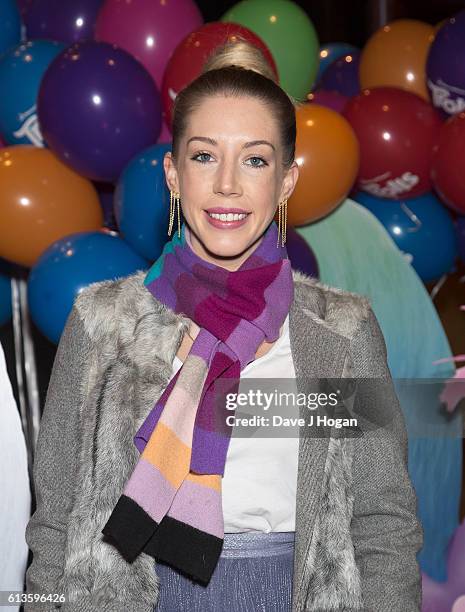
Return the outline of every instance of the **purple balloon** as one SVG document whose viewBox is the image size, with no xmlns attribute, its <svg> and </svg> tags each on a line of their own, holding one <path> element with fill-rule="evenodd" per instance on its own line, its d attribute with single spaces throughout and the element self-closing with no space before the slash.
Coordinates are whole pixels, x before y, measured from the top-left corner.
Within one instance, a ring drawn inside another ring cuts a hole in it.
<svg viewBox="0 0 465 612">
<path fill-rule="evenodd" d="M 319 278 L 319 269 L 317 260 L 312 250 L 304 238 L 292 227 L 288 225 L 287 230 L 287 236 L 285 244 L 292 268 L 296 269 L 314 278 Z"/>
<path fill-rule="evenodd" d="M 309 102 L 318 104 L 342 114 L 349 99 L 348 97 L 341 94 L 336 91 L 329 91 L 322 89 L 318 89 L 309 95 Z"/>
<path fill-rule="evenodd" d="M 446 22 L 437 32 L 429 50 L 426 67 L 427 83 L 431 96 L 433 105 L 442 111 L 444 116 L 454 115 L 465 110 L 465 9 Z"/>
<path fill-rule="evenodd" d="M 38 119 L 42 134 L 46 142 L 57 156 L 76 171 L 91 180 L 107 182 L 116 182 L 125 165 L 141 150 L 156 143 L 160 134 L 162 120 L 160 94 L 152 78 L 143 65 L 125 51 L 109 43 L 86 41 L 67 48 L 53 60 L 43 77 L 38 97 Z"/>
<path fill-rule="evenodd" d="M 28 40 L 42 38 L 71 43 L 93 38 L 96 19 L 103 0 L 36 0 L 25 7 L 24 20 Z"/>
<path fill-rule="evenodd" d="M 336 60 L 325 70 L 319 83 L 319 88 L 331 91 L 335 91 L 345 96 L 350 97 L 357 95 L 360 91 L 359 68 L 361 52 L 355 51 Z"/>
<path fill-rule="evenodd" d="M 422 571 L 422 612 L 450 612 L 454 603 L 461 595 L 465 595 L 465 520 L 456 529 L 449 543 L 447 550 L 447 580 L 440 582 L 435 581 Z"/>
</svg>

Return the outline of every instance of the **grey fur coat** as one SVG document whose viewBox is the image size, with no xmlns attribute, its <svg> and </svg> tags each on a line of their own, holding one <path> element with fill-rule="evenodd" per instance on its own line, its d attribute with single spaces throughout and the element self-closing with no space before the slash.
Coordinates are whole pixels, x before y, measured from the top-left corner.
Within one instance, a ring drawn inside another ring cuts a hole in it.
<svg viewBox="0 0 465 612">
<path fill-rule="evenodd" d="M 144 270 L 124 278 L 91 284 L 77 298 L 58 346 L 42 419 L 34 467 L 37 507 L 26 528 L 26 540 L 34 555 L 26 576 L 27 593 L 64 593 L 67 603 L 37 606 L 26 603 L 25 612 L 40 610 L 70 612 L 152 612 L 160 591 L 155 559 L 143 553 L 130 565 L 100 533 L 139 457 L 132 439 L 172 375 L 172 363 L 190 321 L 157 302 L 143 285 Z M 293 270 L 295 295 L 290 314 L 290 340 L 297 381 L 319 377 L 341 378 L 381 378 L 387 382 L 382 398 L 374 392 L 362 394 L 366 412 L 381 406 L 391 422 L 390 432 L 382 437 L 368 435 L 358 438 L 300 436 L 299 444 L 292 612 L 311 611 L 419 612 L 421 605 L 421 578 L 416 556 L 422 545 L 423 532 L 417 517 L 417 501 L 407 470 L 407 441 L 404 421 L 388 370 L 384 338 L 367 297 L 332 288 Z"/>
</svg>

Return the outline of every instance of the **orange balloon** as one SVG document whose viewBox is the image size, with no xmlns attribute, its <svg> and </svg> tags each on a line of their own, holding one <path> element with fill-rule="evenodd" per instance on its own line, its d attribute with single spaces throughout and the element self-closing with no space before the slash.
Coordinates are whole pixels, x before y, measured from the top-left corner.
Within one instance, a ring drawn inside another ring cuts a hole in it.
<svg viewBox="0 0 465 612">
<path fill-rule="evenodd" d="M 59 160 L 49 149 L 36 147 L 31 145 L 15 145 L 6 147 L 0 150 L 0 256 L 15 263 L 28 267 L 33 265 L 44 250 L 57 240 L 69 234 L 99 229 L 103 223 L 103 213 L 97 192 L 91 181 L 85 179 Z"/>
<path fill-rule="evenodd" d="M 435 28 L 427 23 L 411 19 L 401 19 L 392 22 L 376 31 L 367 42 L 361 54 L 359 72 L 361 88 L 372 88 L 380 86 L 394 86 L 415 93 L 429 102 L 430 98 L 426 84 L 426 64 L 429 48 L 435 36 Z"/>
<path fill-rule="evenodd" d="M 299 177 L 293 193 L 288 202 L 288 224 L 295 226 L 304 225 L 326 215 L 337 207 L 348 195 L 357 177 L 359 165 L 359 145 L 353 129 L 344 117 L 332 110 L 314 103 L 309 103 L 296 107 L 297 134 L 295 159 L 299 167 Z"/>
</svg>

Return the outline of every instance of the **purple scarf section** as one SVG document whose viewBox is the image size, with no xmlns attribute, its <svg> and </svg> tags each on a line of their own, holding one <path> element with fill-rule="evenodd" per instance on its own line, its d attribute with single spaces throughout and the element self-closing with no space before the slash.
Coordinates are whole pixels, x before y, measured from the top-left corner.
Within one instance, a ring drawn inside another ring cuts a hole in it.
<svg viewBox="0 0 465 612">
<path fill-rule="evenodd" d="M 278 231 L 274 220 L 267 229 L 257 247 L 236 271 L 231 271 L 202 259 L 192 249 L 185 224 L 179 237 L 175 236 L 165 247 L 160 257 L 149 270 L 144 283 L 154 298 L 176 313 L 182 313 L 197 324 L 200 330 L 182 366 L 170 381 L 137 433 L 134 440 L 141 456 L 104 530 L 127 559 L 132 560 L 143 551 L 180 569 L 197 580 L 208 582 L 220 555 L 224 531 L 221 500 L 221 485 L 231 433 L 225 418 L 232 413 L 219 403 L 214 383 L 227 382 L 237 392 L 241 371 L 251 362 L 263 341 L 275 342 L 294 298 L 292 270 L 285 247 L 276 247 Z"/>
</svg>

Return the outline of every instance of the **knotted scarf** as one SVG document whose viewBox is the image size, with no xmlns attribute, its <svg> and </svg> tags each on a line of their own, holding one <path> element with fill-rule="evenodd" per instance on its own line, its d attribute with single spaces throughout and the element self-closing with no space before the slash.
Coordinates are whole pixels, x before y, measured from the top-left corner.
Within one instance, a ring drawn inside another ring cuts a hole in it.
<svg viewBox="0 0 465 612">
<path fill-rule="evenodd" d="M 200 258 L 191 248 L 189 229 L 183 224 L 181 233 L 166 244 L 161 255 L 149 270 L 143 282 L 152 296 L 176 313 L 182 313 L 197 324 L 200 330 L 182 366 L 172 378 L 133 439 L 141 456 L 102 532 L 130 563 L 142 552 L 176 568 L 201 583 L 208 584 L 222 550 L 224 531 L 222 504 L 222 480 L 232 428 L 226 425 L 226 417 L 234 413 L 215 397 L 215 383 L 222 379 L 231 383 L 227 390 L 238 389 L 240 372 L 251 362 L 263 341 L 273 342 L 277 339 L 292 302 L 294 294 L 291 266 L 285 246 L 276 247 L 278 231 L 274 220 L 267 229 L 257 247 L 236 271 L 231 271 Z"/>
</svg>

